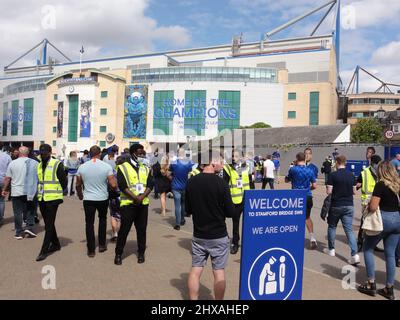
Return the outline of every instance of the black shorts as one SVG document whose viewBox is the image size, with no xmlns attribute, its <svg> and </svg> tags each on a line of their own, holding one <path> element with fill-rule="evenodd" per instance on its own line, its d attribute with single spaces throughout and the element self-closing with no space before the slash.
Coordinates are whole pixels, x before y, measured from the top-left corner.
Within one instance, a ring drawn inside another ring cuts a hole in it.
<svg viewBox="0 0 400 320">
<path fill-rule="evenodd" d="M 309 219 L 311 216 L 311 211 L 313 207 L 313 197 L 308 196 L 307 199 L 306 217 L 306 219 Z"/>
</svg>

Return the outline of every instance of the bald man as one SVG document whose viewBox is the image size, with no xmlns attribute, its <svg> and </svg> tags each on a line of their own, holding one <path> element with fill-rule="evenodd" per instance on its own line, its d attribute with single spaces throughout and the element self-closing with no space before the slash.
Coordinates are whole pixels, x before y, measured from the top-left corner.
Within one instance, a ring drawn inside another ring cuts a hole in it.
<svg viewBox="0 0 400 320">
<path fill-rule="evenodd" d="M 19 158 L 11 162 L 7 169 L 6 176 L 4 180 L 4 184 L 2 190 L 2 197 L 8 197 L 8 189 L 11 183 L 11 195 L 14 214 L 15 232 L 15 239 L 22 240 L 25 236 L 32 237 L 36 237 L 36 235 L 33 231 L 34 223 L 34 216 L 31 214 L 28 215 L 28 211 L 27 207 L 28 203 L 27 196 L 27 192 L 25 184 L 28 171 L 28 161 L 35 161 L 28 158 L 29 152 L 28 148 L 23 146 L 19 148 Z M 26 220 L 26 226 L 24 229 L 23 225 L 24 217 Z"/>
</svg>

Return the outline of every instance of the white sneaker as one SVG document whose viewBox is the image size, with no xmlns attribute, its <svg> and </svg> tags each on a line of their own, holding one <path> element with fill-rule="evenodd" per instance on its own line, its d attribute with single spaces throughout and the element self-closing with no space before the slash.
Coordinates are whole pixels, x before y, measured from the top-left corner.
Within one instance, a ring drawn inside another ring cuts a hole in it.
<svg viewBox="0 0 400 320">
<path fill-rule="evenodd" d="M 323 251 L 323 252 L 332 257 L 335 257 L 336 253 L 335 254 L 335 249 L 330 250 L 330 249 L 325 248 Z"/>
<path fill-rule="evenodd" d="M 310 242 L 310 249 L 312 250 L 316 250 L 318 247 L 318 243 L 316 239 L 311 239 Z"/>
<path fill-rule="evenodd" d="M 23 231 L 25 232 L 24 233 L 28 234 L 30 237 L 36 238 L 37 236 L 35 233 L 28 229 L 27 229 Z"/>
<path fill-rule="evenodd" d="M 348 263 L 351 265 L 356 265 L 360 264 L 360 256 L 357 254 L 353 256 L 348 260 Z"/>
</svg>

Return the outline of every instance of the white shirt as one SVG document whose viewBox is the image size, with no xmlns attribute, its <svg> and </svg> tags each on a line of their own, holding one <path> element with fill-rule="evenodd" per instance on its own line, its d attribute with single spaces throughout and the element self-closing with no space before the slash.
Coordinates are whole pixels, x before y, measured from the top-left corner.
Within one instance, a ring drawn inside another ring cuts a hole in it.
<svg viewBox="0 0 400 320">
<path fill-rule="evenodd" d="M 274 179 L 275 179 L 274 174 L 275 167 L 274 163 L 270 160 L 266 160 L 264 163 L 264 168 L 266 168 L 266 173 L 265 178 Z"/>
<path fill-rule="evenodd" d="M 29 159 L 28 157 L 20 157 L 10 163 L 7 169 L 6 176 L 7 177 L 11 178 L 11 197 L 18 197 L 26 195 L 26 191 L 24 191 L 25 182 L 26 174 L 27 170 L 26 163 Z"/>
</svg>

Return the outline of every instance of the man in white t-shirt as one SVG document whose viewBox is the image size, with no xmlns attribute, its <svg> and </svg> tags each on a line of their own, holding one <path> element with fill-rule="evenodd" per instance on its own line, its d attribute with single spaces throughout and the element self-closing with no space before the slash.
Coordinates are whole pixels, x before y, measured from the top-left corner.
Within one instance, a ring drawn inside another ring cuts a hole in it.
<svg viewBox="0 0 400 320">
<path fill-rule="evenodd" d="M 264 172 L 262 188 L 263 190 L 265 189 L 267 184 L 269 184 L 271 190 L 274 190 L 274 185 L 275 175 L 274 177 L 275 166 L 272 160 L 272 156 L 271 155 L 267 155 L 266 159 L 264 162 Z"/>
</svg>

